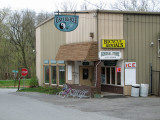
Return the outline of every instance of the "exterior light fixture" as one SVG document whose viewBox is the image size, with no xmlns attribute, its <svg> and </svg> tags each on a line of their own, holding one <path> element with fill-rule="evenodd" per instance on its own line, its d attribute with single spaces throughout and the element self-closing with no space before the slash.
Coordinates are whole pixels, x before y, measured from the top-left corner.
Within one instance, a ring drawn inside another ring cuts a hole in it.
<svg viewBox="0 0 160 120">
<path fill-rule="evenodd" d="M 154 42 L 152 42 L 151 41 L 150 46 L 153 46 L 154 44 Z"/>
<path fill-rule="evenodd" d="M 90 33 L 89 36 L 90 37 L 93 39 L 94 37 L 94 33 Z"/>
</svg>

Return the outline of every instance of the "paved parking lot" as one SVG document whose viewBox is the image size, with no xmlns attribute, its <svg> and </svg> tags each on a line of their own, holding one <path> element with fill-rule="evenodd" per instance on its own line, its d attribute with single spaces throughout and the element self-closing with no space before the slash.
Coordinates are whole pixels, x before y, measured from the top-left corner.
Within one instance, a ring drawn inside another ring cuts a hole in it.
<svg viewBox="0 0 160 120">
<path fill-rule="evenodd" d="M 104 118 L 100 118 L 100 120 L 101 120 L 106 117 L 106 119 L 119 119 L 124 120 L 122 119 L 137 120 L 160 120 L 160 97 L 153 97 L 155 96 L 149 97 L 140 97 L 136 98 L 132 97 L 120 97 L 114 98 L 116 97 L 106 98 L 99 98 L 101 99 L 95 98 L 88 99 L 66 98 L 61 98 L 58 96 L 54 95 L 50 95 L 38 93 L 29 93 L 13 92 L 9 92 L 10 95 L 20 97 L 24 97 L 31 100 L 35 101 L 40 101 L 40 102 L 58 106 L 63 107 L 66 109 L 71 109 L 76 111 L 78 110 L 81 116 L 83 114 L 81 113 L 86 113 L 89 115 L 99 115 Z"/>
</svg>

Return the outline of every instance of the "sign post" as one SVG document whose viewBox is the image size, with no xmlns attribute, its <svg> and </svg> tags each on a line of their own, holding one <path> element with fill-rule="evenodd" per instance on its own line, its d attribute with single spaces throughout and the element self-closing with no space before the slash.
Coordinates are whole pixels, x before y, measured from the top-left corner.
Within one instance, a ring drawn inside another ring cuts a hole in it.
<svg viewBox="0 0 160 120">
<path fill-rule="evenodd" d="M 21 76 L 19 80 L 18 91 L 20 87 L 20 80 L 28 74 L 28 70 L 26 68 L 22 68 L 21 71 Z M 23 80 L 23 82 L 24 82 L 24 81 Z"/>
<path fill-rule="evenodd" d="M 12 70 L 12 71 L 14 74 L 14 88 L 16 85 L 16 80 L 18 72 L 18 70 Z M 18 80 L 18 79 L 17 78 L 17 80 Z"/>
</svg>

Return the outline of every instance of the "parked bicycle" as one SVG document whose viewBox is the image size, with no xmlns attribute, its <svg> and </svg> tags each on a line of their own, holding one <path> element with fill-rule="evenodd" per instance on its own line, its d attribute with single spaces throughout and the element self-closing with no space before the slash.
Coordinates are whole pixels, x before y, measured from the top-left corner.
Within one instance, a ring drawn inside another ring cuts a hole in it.
<svg viewBox="0 0 160 120">
<path fill-rule="evenodd" d="M 81 99 L 82 98 L 87 98 L 91 96 L 87 95 L 89 91 L 85 90 L 72 89 L 68 84 L 64 84 L 63 87 L 63 91 L 59 92 L 58 94 L 61 98 L 70 97 L 70 96 L 74 98 L 76 97 Z"/>
<path fill-rule="evenodd" d="M 65 88 L 63 92 L 62 90 L 59 94 L 59 96 L 63 98 L 71 96 L 71 94 L 72 88 L 66 88 L 66 90 Z"/>
</svg>

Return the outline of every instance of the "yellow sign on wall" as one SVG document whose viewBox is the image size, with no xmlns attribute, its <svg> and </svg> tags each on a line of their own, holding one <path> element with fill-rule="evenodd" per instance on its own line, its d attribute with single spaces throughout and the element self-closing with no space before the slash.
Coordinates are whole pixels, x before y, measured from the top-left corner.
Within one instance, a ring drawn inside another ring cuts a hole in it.
<svg viewBox="0 0 160 120">
<path fill-rule="evenodd" d="M 125 48 L 125 40 L 111 39 L 102 39 L 102 48 Z"/>
</svg>

